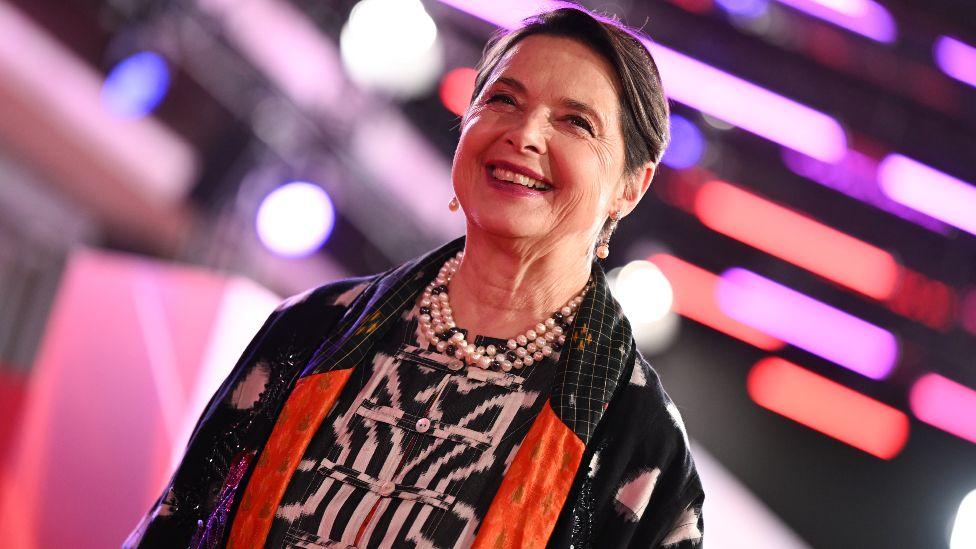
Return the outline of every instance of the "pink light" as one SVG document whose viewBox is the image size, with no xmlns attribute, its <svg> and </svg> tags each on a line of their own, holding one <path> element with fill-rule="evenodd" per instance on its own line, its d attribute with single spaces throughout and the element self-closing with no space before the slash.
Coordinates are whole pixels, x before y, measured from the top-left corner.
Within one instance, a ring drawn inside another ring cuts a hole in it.
<svg viewBox="0 0 976 549">
<path fill-rule="evenodd" d="M 818 111 L 670 49 L 642 38 L 654 57 L 661 73 L 667 95 L 673 99 L 769 140 L 822 161 L 832 163 L 842 160 L 847 152 L 847 141 L 843 130 L 836 120 Z"/>
<path fill-rule="evenodd" d="M 647 259 L 659 267 L 671 284 L 674 294 L 673 310 L 681 315 L 757 347 L 769 351 L 778 350 L 784 346 L 783 342 L 759 330 L 731 318 L 720 310 L 715 298 L 717 286 L 720 280 L 717 275 L 669 254 L 655 254 Z"/>
<path fill-rule="evenodd" d="M 749 395 L 757 404 L 882 459 L 891 459 L 901 451 L 907 442 L 909 431 L 908 418 L 904 413 L 840 384 L 777 357 L 768 357 L 757 362 L 748 375 L 747 388 Z"/>
<path fill-rule="evenodd" d="M 667 95 L 671 98 L 755 134 L 820 160 L 832 163 L 842 160 L 847 150 L 847 141 L 843 130 L 836 120 L 820 112 L 794 101 L 639 36 L 654 57 L 661 73 Z M 542 10 L 558 7 L 563 4 L 557 2 L 538 0 L 527 2 L 508 0 L 501 2 L 481 2 L 473 0 L 440 0 L 444 3 L 504 28 L 514 28 L 525 18 Z"/>
<path fill-rule="evenodd" d="M 898 346 L 895 337 L 890 332 L 773 281 L 741 268 L 732 268 L 723 273 L 717 291 L 719 306 L 728 316 L 851 370 L 873 379 L 884 379 L 894 367 L 898 357 Z"/>
<path fill-rule="evenodd" d="M 887 299 L 894 290 L 900 267 L 889 253 L 794 211 L 721 181 L 710 181 L 697 192 L 694 212 L 706 226 L 854 290 L 879 300 Z"/>
<path fill-rule="evenodd" d="M 448 110 L 460 117 L 468 108 L 475 85 L 475 80 L 477 73 L 475 69 L 468 67 L 458 67 L 450 71 L 443 76 L 439 89 L 439 94 L 442 102 Z"/>
<path fill-rule="evenodd" d="M 300 105 L 316 110 L 335 110 L 341 99 L 345 80 L 336 48 L 300 10 L 283 0 L 249 0 L 243 3 L 232 0 L 197 0 L 200 8 L 220 22 L 227 36 L 243 53 L 287 94 Z"/>
<path fill-rule="evenodd" d="M 946 36 L 940 36 L 933 46 L 933 53 L 936 61 L 942 71 L 953 78 L 970 85 L 976 87 L 976 48 L 953 38 Z"/>
<path fill-rule="evenodd" d="M 441 2 L 450 6 L 505 29 L 510 29 L 520 26 L 522 21 L 526 18 L 544 11 L 548 11 L 559 7 L 565 4 L 552 0 L 493 0 L 489 1 L 477 0 L 441 0 Z"/>
<path fill-rule="evenodd" d="M 910 405 L 914 414 L 922 421 L 971 442 L 976 443 L 976 390 L 965 386 L 933 373 L 929 373 L 918 379 L 913 385 L 909 395 Z"/>
<path fill-rule="evenodd" d="M 914 160 L 893 152 L 882 160 L 878 168 L 878 181 L 884 193 L 893 200 L 972 234 L 976 235 L 976 187 Z"/>
<path fill-rule="evenodd" d="M 779 2 L 817 18 L 879 42 L 891 43 L 897 38 L 897 27 L 890 13 L 882 6 L 871 0 L 776 0 Z"/>
</svg>

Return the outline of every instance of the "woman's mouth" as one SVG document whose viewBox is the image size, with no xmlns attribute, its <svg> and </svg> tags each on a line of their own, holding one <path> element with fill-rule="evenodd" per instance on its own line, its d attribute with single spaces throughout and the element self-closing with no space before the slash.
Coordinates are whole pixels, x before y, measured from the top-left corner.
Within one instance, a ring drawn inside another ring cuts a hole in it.
<svg viewBox="0 0 976 549">
<path fill-rule="evenodd" d="M 488 165 L 487 170 L 490 182 L 494 183 L 496 187 L 501 186 L 527 191 L 531 194 L 539 194 L 551 190 L 552 186 L 543 182 L 520 173 L 493 165 Z"/>
</svg>

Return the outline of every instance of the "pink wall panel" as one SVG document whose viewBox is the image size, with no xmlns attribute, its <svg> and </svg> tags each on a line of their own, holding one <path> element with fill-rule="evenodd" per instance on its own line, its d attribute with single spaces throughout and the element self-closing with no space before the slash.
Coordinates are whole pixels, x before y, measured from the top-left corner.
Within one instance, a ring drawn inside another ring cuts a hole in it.
<svg viewBox="0 0 976 549">
<path fill-rule="evenodd" d="M 136 257 L 83 249 L 72 257 L 58 293 L 25 398 L 21 427 L 8 462 L 9 479 L 0 489 L 0 529 L 16 547 L 117 547 L 161 490 L 200 410 L 279 298 L 252 283 L 189 267 L 172 265 Z"/>
</svg>

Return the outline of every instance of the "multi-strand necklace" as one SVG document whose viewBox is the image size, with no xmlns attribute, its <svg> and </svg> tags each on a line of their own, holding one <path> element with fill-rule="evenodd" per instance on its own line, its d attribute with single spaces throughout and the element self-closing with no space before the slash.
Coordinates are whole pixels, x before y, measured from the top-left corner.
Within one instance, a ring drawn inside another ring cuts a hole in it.
<svg viewBox="0 0 976 549">
<path fill-rule="evenodd" d="M 498 348 L 493 345 L 477 346 L 467 341 L 464 333 L 455 324 L 448 294 L 448 285 L 456 272 L 463 255 L 463 250 L 445 263 L 435 278 L 424 290 L 419 309 L 420 346 L 430 346 L 440 352 L 485 369 L 493 367 L 506 371 L 532 365 L 551 355 L 565 344 L 566 334 L 589 286 L 585 286 L 581 292 L 543 322 L 506 342 L 506 348 Z"/>
</svg>

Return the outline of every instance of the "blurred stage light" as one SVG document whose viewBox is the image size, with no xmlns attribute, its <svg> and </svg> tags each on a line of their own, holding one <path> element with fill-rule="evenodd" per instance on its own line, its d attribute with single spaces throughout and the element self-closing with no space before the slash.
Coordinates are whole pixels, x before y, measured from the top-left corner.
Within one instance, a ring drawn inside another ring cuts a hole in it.
<svg viewBox="0 0 976 549">
<path fill-rule="evenodd" d="M 670 118 L 671 134 L 671 141 L 661 161 L 665 165 L 675 169 L 687 169 L 697 164 L 701 159 L 704 153 L 706 145 L 705 139 L 696 124 L 679 115 L 671 114 Z"/>
<path fill-rule="evenodd" d="M 477 73 L 475 69 L 467 67 L 458 67 L 447 72 L 443 77 L 440 84 L 439 93 L 442 102 L 449 111 L 460 116 L 466 111 L 472 98 Z"/>
<path fill-rule="evenodd" d="M 883 159 L 878 166 L 878 181 L 885 194 L 893 200 L 972 234 L 976 236 L 976 186 L 967 183 L 907 157 L 893 153 Z"/>
<path fill-rule="evenodd" d="M 523 19 L 538 13 L 551 10 L 563 6 L 556 0 L 493 0 L 489 1 L 477 0 L 441 0 L 442 3 L 446 4 L 503 28 L 510 29 L 520 26 Z"/>
<path fill-rule="evenodd" d="M 976 546 L 976 490 L 973 490 L 963 498 L 956 515 L 950 541 L 950 549 L 971 549 Z"/>
<path fill-rule="evenodd" d="M 934 373 L 929 373 L 924 375 L 915 382 L 910 390 L 909 401 L 913 414 L 922 421 L 961 438 L 976 443 L 976 390 L 960 384 Z"/>
<path fill-rule="evenodd" d="M 163 100 L 168 90 L 170 82 L 170 72 L 166 61 L 161 55 L 151 51 L 144 51 L 135 54 L 121 61 L 109 72 L 102 86 L 101 96 L 104 106 L 115 115 L 128 118 L 143 116 L 153 111 Z"/>
<path fill-rule="evenodd" d="M 442 69 L 443 61 L 443 48 L 438 38 L 436 25 L 419 0 L 362 0 L 352 8 L 349 19 L 340 32 L 340 48 L 342 61 L 350 77 L 362 87 L 374 89 L 400 97 L 412 97 L 425 93 L 436 80 Z"/>
<path fill-rule="evenodd" d="M 877 160 L 854 150 L 848 150 L 847 154 L 841 162 L 836 164 L 826 163 L 783 147 L 781 153 L 784 164 L 789 170 L 816 183 L 840 192 L 850 197 L 870 205 L 935 232 L 945 235 L 952 231 L 951 227 L 934 218 L 906 206 L 891 199 L 881 190 L 877 178 Z"/>
<path fill-rule="evenodd" d="M 897 37 L 897 27 L 890 13 L 882 6 L 871 0 L 776 0 L 781 3 L 812 16 L 879 42 L 888 43 L 894 42 Z"/>
<path fill-rule="evenodd" d="M 848 148 L 845 133 L 837 121 L 823 113 L 651 41 L 645 37 L 639 37 L 653 55 L 662 75 L 665 91 L 668 97 L 762 137 L 823 161 L 832 163 L 842 160 Z M 474 0 L 440 0 L 444 3 L 504 28 L 513 28 L 524 18 L 544 9 L 550 9 L 563 5 L 553 0 L 482 2 Z"/>
<path fill-rule="evenodd" d="M 909 421 L 904 413 L 840 384 L 816 374 L 778 357 L 768 357 L 757 362 L 748 375 L 747 388 L 749 395 L 757 404 L 838 440 L 882 459 L 890 459 L 896 456 L 906 444 L 909 432 Z"/>
<path fill-rule="evenodd" d="M 326 242 L 334 226 L 335 218 L 334 206 L 328 194 L 319 186 L 305 182 L 290 182 L 271 192 L 260 205 L 256 220 L 256 227 L 259 238 L 266 247 L 275 253 L 287 257 L 302 257 L 312 254 Z"/>
<path fill-rule="evenodd" d="M 645 260 L 631 261 L 621 269 L 617 275 L 615 283 L 614 295 L 621 305 L 628 318 L 639 322 L 646 323 L 661 319 L 670 311 L 674 298 L 673 290 L 669 281 L 657 266 Z"/>
<path fill-rule="evenodd" d="M 966 293 L 962 299 L 959 313 L 962 326 L 971 333 L 976 334 L 976 287 L 973 287 Z"/>
<path fill-rule="evenodd" d="M 844 131 L 836 120 L 820 112 L 687 56 L 643 38 L 642 40 L 652 53 L 663 76 L 666 94 L 673 99 L 769 140 L 825 162 L 834 163 L 843 159 L 848 147 Z"/>
<path fill-rule="evenodd" d="M 767 351 L 772 351 L 784 347 L 783 342 L 761 331 L 733 319 L 721 311 L 716 302 L 716 287 L 719 281 L 718 276 L 699 267 L 673 256 L 666 254 L 654 254 L 648 260 L 657 266 L 667 278 L 672 288 L 674 298 L 672 309 L 679 314 L 735 338 Z"/>
<path fill-rule="evenodd" d="M 970 45 L 948 36 L 940 36 L 936 41 L 933 47 L 933 55 L 938 65 L 942 71 L 953 78 L 970 85 L 976 87 L 976 48 Z"/>
<path fill-rule="evenodd" d="M 718 285 L 717 298 L 721 310 L 732 318 L 872 379 L 883 379 L 894 369 L 899 354 L 897 341 L 891 333 L 845 312 L 742 268 L 733 268 L 724 272 Z"/>
<path fill-rule="evenodd" d="M 899 266 L 889 253 L 803 215 L 721 181 L 712 181 L 704 185 L 697 193 L 694 210 L 703 224 L 714 230 L 799 266 L 832 281 L 879 300 L 887 299 L 893 291 L 898 280 Z"/>
<path fill-rule="evenodd" d="M 726 12 L 736 16 L 748 18 L 756 18 L 761 16 L 767 12 L 768 8 L 768 0 L 715 0 L 717 4 L 721 6 Z"/>
<path fill-rule="evenodd" d="M 619 302 L 631 325 L 635 339 L 642 352 L 653 354 L 663 351 L 677 336 L 679 325 L 677 317 L 671 310 L 674 298 L 672 287 L 669 281 L 657 266 L 647 260 L 638 260 L 629 263 L 608 273 L 608 283 L 615 299 Z"/>
</svg>

